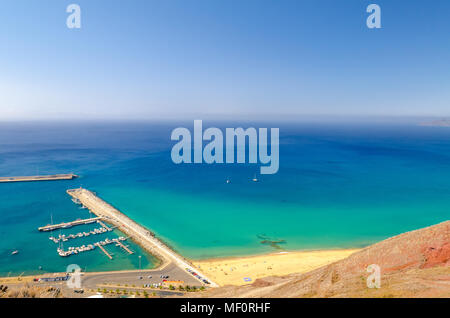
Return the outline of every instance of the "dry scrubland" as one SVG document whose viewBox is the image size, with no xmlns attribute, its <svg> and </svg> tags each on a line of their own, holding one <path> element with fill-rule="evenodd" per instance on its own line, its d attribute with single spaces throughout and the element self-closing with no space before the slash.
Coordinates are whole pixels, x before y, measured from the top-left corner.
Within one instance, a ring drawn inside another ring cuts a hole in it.
<svg viewBox="0 0 450 318">
<path fill-rule="evenodd" d="M 32 286 L 28 284 L 24 284 L 21 286 L 17 286 L 11 287 L 4 285 L 0 285 L 0 298 L 56 298 L 63 297 L 59 288 L 50 287 L 46 287 Z"/>
</svg>

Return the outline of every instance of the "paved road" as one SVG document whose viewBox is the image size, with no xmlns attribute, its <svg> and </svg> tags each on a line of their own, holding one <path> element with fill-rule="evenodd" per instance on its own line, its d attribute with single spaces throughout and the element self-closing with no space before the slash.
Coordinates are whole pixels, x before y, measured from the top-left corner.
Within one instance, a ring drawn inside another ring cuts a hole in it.
<svg viewBox="0 0 450 318">
<path fill-rule="evenodd" d="M 116 289 L 143 292 L 143 285 L 147 284 L 162 283 L 163 279 L 160 275 L 169 276 L 166 280 L 183 281 L 183 286 L 187 285 L 200 287 L 201 283 L 196 279 L 173 263 L 171 263 L 162 268 L 152 270 L 108 272 L 90 273 L 83 273 L 81 277 L 81 289 L 87 290 L 89 289 L 96 290 L 100 288 L 101 290 L 105 288 L 114 290 Z M 73 289 L 67 286 L 67 282 L 31 282 L 28 284 L 39 286 L 52 286 L 61 289 L 66 297 L 85 297 L 90 293 L 76 294 Z M 172 296 L 181 296 L 184 294 L 177 291 L 162 290 L 154 289 L 146 289 L 149 294 L 155 293 L 159 296 L 163 297 Z M 54 274 L 42 275 L 42 277 L 54 277 Z M 14 285 L 21 286 L 22 282 L 17 284 L 8 284 L 12 286 Z M 63 273 L 57 276 L 64 276 Z M 108 285 L 112 287 L 104 286 Z"/>
<path fill-rule="evenodd" d="M 176 264 L 170 263 L 165 268 L 161 269 L 136 271 L 107 273 L 109 272 L 91 274 L 87 273 L 82 278 L 82 288 L 98 289 L 98 285 L 108 284 L 113 285 L 119 284 L 123 286 L 125 284 L 130 285 L 141 286 L 145 284 L 162 283 L 163 279 L 160 275 L 168 275 L 167 281 L 168 280 L 184 281 L 183 285 L 197 286 L 201 286 L 200 282 L 185 271 L 179 268 Z"/>
</svg>

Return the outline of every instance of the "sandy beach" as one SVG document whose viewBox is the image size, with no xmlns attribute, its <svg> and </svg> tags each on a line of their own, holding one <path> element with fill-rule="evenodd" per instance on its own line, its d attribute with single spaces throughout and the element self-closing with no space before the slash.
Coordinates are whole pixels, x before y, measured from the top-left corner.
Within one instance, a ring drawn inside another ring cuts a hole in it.
<svg viewBox="0 0 450 318">
<path fill-rule="evenodd" d="M 244 285 L 254 282 L 256 279 L 268 276 L 280 276 L 295 273 L 304 273 L 342 259 L 359 250 L 357 249 L 347 249 L 343 250 L 330 250 L 308 251 L 292 251 L 253 256 L 246 257 L 226 258 L 193 261 L 193 264 L 205 273 L 221 286 L 230 285 Z"/>
</svg>

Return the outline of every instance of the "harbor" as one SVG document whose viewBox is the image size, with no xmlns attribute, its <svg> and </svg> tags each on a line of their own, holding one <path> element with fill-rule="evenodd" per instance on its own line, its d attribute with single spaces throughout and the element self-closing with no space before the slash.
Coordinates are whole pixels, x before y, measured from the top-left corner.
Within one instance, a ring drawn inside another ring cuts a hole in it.
<svg viewBox="0 0 450 318">
<path fill-rule="evenodd" d="M 77 225 L 81 225 L 90 224 L 98 221 L 102 218 L 98 217 L 93 217 L 95 218 L 84 219 L 80 219 L 73 221 L 64 223 L 56 224 L 51 224 L 41 227 L 38 228 L 39 231 L 45 231 L 43 232 L 52 231 L 58 229 L 63 229 L 70 228 Z"/>
<path fill-rule="evenodd" d="M 0 183 L 19 182 L 25 182 L 44 181 L 48 181 L 67 180 L 71 180 L 77 178 L 78 178 L 78 176 L 72 173 L 68 174 L 60 174 L 48 175 L 26 176 L 20 176 L 4 177 L 0 177 Z"/>
<path fill-rule="evenodd" d="M 77 247 L 70 246 L 66 251 L 62 246 L 63 242 L 66 242 L 71 239 L 84 238 L 89 236 L 102 234 L 113 231 L 117 226 L 110 227 L 101 221 L 102 217 L 93 217 L 95 218 L 83 219 L 79 219 L 74 221 L 57 224 L 51 224 L 43 227 L 39 227 L 38 230 L 44 232 L 70 228 L 79 225 L 85 225 L 94 223 L 98 223 L 101 227 L 92 229 L 93 230 L 69 234 L 60 234 L 57 236 L 49 236 L 50 240 L 57 244 L 60 244 L 57 250 L 58 255 L 62 257 L 66 257 L 84 252 L 91 251 L 98 247 L 111 261 L 113 259 L 112 255 L 104 247 L 104 246 L 115 243 L 115 245 L 121 248 L 129 254 L 134 254 L 134 252 L 130 250 L 128 246 L 125 245 L 121 242 L 126 240 L 127 238 L 122 236 L 112 239 L 107 238 L 104 240 L 89 244 L 85 244 Z M 71 200 L 77 204 L 81 204 L 81 202 L 75 198 Z"/>
<path fill-rule="evenodd" d="M 100 219 L 104 222 L 114 225 L 122 232 L 149 252 L 162 260 L 162 266 L 166 266 L 169 264 L 173 264 L 180 269 L 201 283 L 213 287 L 219 286 L 202 273 L 187 260 L 178 254 L 156 237 L 154 233 L 137 223 L 90 191 L 80 187 L 80 188 L 67 190 L 67 193 L 72 197 L 74 202 L 81 204 L 88 209 Z M 117 241 L 117 245 L 122 246 Z"/>
</svg>

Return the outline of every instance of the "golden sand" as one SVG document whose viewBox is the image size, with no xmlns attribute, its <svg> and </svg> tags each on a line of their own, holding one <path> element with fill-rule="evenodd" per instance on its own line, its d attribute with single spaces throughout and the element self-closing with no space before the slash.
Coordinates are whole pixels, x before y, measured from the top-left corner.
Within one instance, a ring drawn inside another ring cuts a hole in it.
<svg viewBox="0 0 450 318">
<path fill-rule="evenodd" d="M 253 283 L 256 279 L 269 276 L 281 276 L 293 273 L 304 273 L 345 258 L 358 250 L 356 249 L 347 249 L 345 250 L 330 250 L 308 251 L 298 251 L 284 252 L 246 257 L 230 258 L 213 259 L 197 261 L 193 261 L 193 264 L 205 273 L 212 279 L 221 286 L 230 285 L 243 285 Z M 250 277 L 251 281 L 243 280 Z"/>
</svg>

